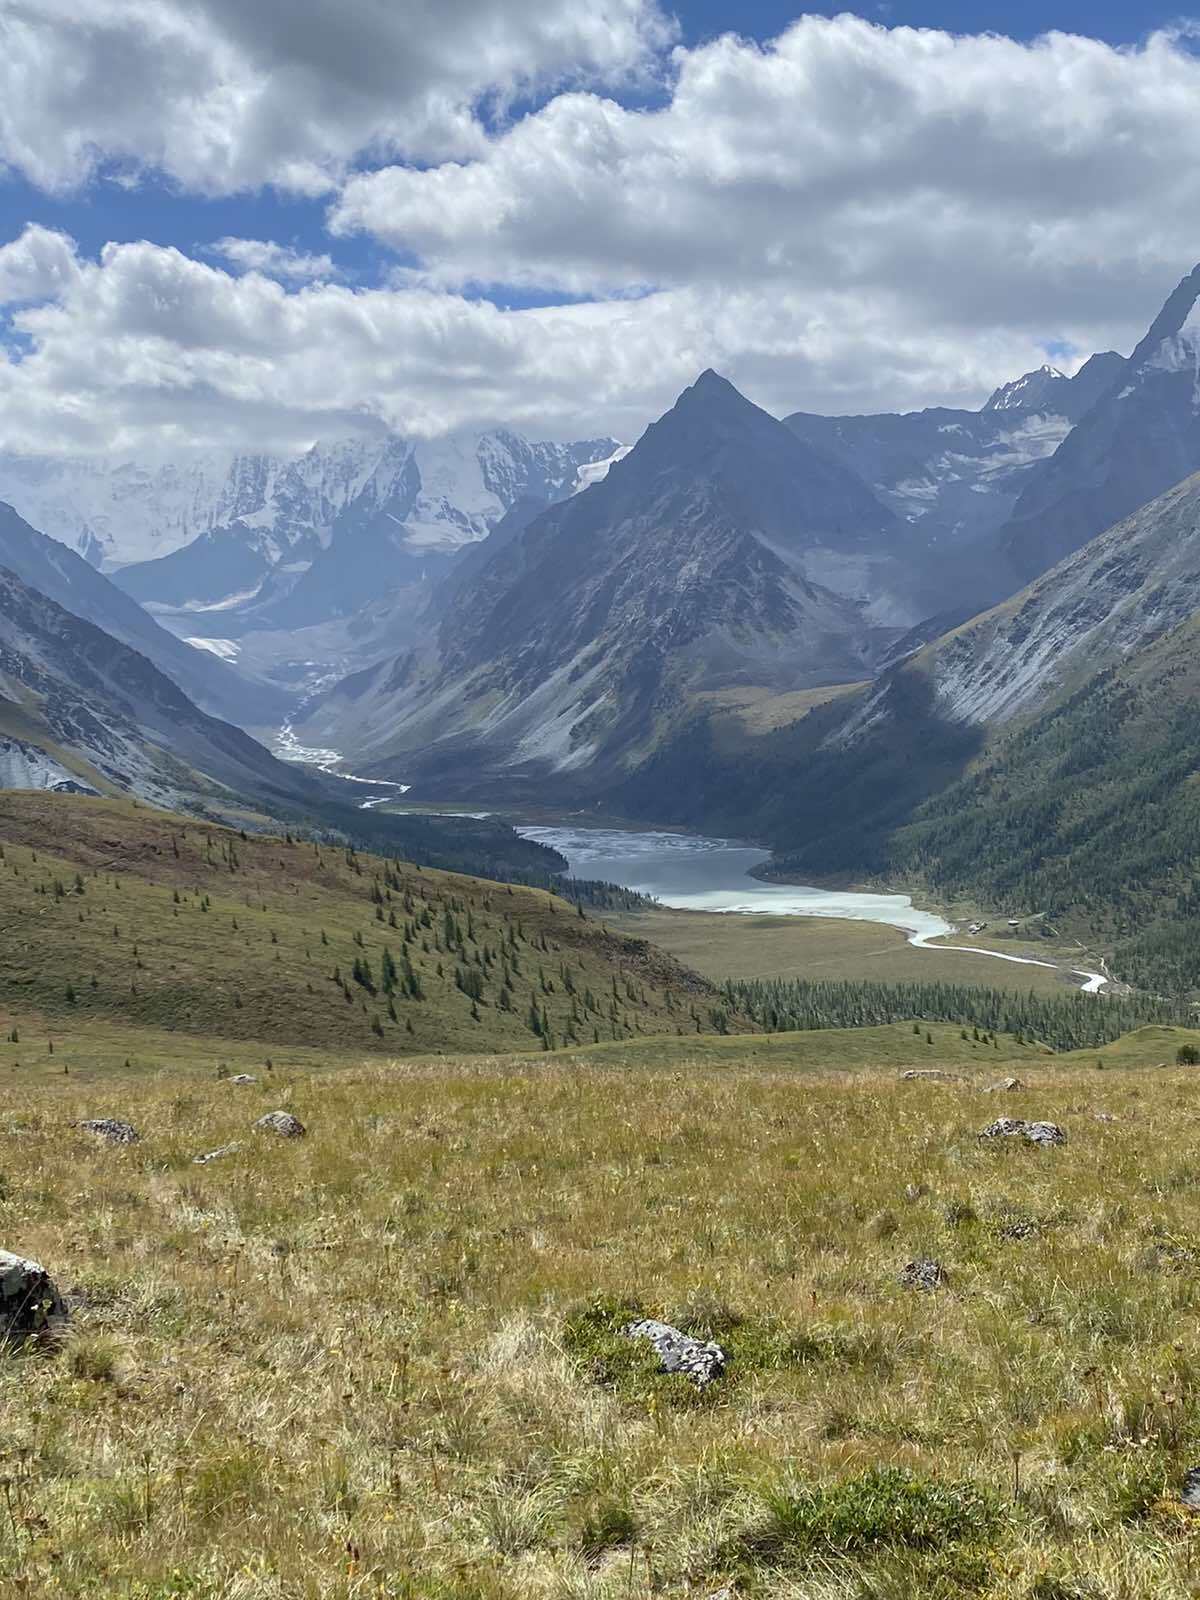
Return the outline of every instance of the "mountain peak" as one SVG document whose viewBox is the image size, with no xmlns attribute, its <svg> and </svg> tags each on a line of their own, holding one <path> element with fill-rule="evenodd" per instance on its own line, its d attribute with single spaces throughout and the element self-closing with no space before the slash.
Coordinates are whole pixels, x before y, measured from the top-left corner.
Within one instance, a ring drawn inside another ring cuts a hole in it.
<svg viewBox="0 0 1200 1600">
<path fill-rule="evenodd" d="M 729 380 L 711 368 L 706 368 L 690 386 L 681 392 L 673 409 L 688 408 L 701 404 L 707 409 L 734 402 L 740 409 L 753 406 Z"/>
<path fill-rule="evenodd" d="M 1048 402 L 1052 393 L 1058 384 L 1070 382 L 1065 373 L 1048 364 L 1043 364 L 1040 368 L 1026 373 L 1016 380 L 996 388 L 983 409 L 987 411 L 1027 410 L 1037 409 Z"/>
<path fill-rule="evenodd" d="M 1136 369 L 1155 356 L 1166 341 L 1178 336 L 1193 318 L 1197 301 L 1200 297 L 1200 265 L 1197 265 L 1177 286 L 1168 298 L 1145 337 L 1135 350 L 1130 363 Z"/>
</svg>

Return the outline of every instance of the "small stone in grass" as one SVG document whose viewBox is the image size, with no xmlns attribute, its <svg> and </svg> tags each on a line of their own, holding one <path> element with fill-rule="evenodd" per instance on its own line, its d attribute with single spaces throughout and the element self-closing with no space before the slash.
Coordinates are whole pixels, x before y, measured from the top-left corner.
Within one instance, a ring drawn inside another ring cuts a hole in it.
<svg viewBox="0 0 1200 1600">
<path fill-rule="evenodd" d="M 283 1110 L 277 1110 L 265 1114 L 254 1122 L 254 1127 L 260 1131 L 271 1132 L 287 1138 L 303 1137 L 307 1131 L 302 1122 L 291 1113 Z"/>
<path fill-rule="evenodd" d="M 1200 1510 L 1200 1468 L 1192 1468 L 1185 1472 L 1180 1498 L 1182 1504 L 1194 1510 Z"/>
<path fill-rule="evenodd" d="M 37 1262 L 0 1249 L 0 1347 L 22 1343 L 31 1338 L 46 1342 L 62 1327 L 67 1317 L 67 1309 L 61 1295 L 45 1269 Z"/>
<path fill-rule="evenodd" d="M 902 1287 L 917 1289 L 926 1292 L 932 1292 L 945 1285 L 946 1275 L 939 1262 L 929 1258 L 919 1258 L 904 1265 L 897 1278 Z"/>
<path fill-rule="evenodd" d="M 924 1080 L 948 1083 L 961 1083 L 965 1081 L 962 1076 L 939 1069 L 907 1069 L 900 1074 L 900 1081 L 913 1081 Z"/>
<path fill-rule="evenodd" d="M 1057 1124 L 1044 1121 L 1027 1122 L 1023 1119 L 1000 1116 L 979 1132 L 978 1138 L 987 1140 L 1019 1137 L 1038 1145 L 1061 1145 L 1066 1143 L 1066 1134 Z"/>
<path fill-rule="evenodd" d="M 904 1199 L 910 1204 L 915 1203 L 926 1196 L 929 1192 L 928 1188 L 922 1183 L 909 1183 L 904 1189 Z"/>
<path fill-rule="evenodd" d="M 990 1084 L 987 1088 L 986 1093 L 1021 1091 L 1026 1087 L 1023 1081 L 1016 1077 L 1007 1077 Z"/>
<path fill-rule="evenodd" d="M 111 1144 L 130 1144 L 138 1141 L 139 1136 L 135 1128 L 128 1122 L 110 1118 L 81 1120 L 75 1126 Z"/>
<path fill-rule="evenodd" d="M 726 1352 L 716 1343 L 697 1340 L 672 1326 L 653 1319 L 642 1319 L 625 1325 L 621 1332 L 625 1338 L 649 1340 L 659 1357 L 661 1372 L 681 1374 L 688 1377 L 699 1388 L 705 1387 L 724 1372 L 727 1360 Z"/>
<path fill-rule="evenodd" d="M 256 1076 L 242 1073 L 234 1075 L 227 1081 L 234 1085 L 246 1085 L 258 1082 Z"/>
<path fill-rule="evenodd" d="M 232 1154 L 241 1148 L 237 1142 L 222 1146 L 193 1158 L 193 1164 L 207 1164 Z"/>
</svg>

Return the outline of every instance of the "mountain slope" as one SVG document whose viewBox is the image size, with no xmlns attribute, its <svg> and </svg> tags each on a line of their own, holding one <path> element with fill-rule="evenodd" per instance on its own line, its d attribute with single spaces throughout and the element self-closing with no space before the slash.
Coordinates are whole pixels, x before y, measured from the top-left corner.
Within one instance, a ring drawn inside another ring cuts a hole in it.
<svg viewBox="0 0 1200 1600">
<path fill-rule="evenodd" d="M 1012 590 L 1049 568 L 1104 530 L 1200 468 L 1200 270 L 1198 266 L 1175 290 L 1130 359 L 1120 379 L 1096 403 L 1022 492 L 1010 520 L 997 536 L 998 554 L 1003 558 L 999 588 Z"/>
<path fill-rule="evenodd" d="M 796 412 L 784 421 L 799 437 L 829 452 L 865 479 L 882 501 L 899 516 L 917 525 L 928 541 L 953 546 L 980 539 L 1007 519 L 1028 479 L 1061 444 L 1081 417 L 1116 383 L 1126 364 L 1121 356 L 1111 352 L 1092 357 L 1072 379 L 1047 366 L 997 389 L 979 412 L 936 407 L 915 413 L 828 417 Z"/>
<path fill-rule="evenodd" d="M 265 804 L 295 805 L 316 802 L 322 790 L 302 770 L 278 761 L 240 729 L 203 713 L 147 658 L 32 588 L 13 572 L 0 567 L 0 706 L 22 724 L 28 747 L 42 749 L 51 760 L 66 750 L 98 783 L 166 804 L 201 796 L 250 798 Z"/>
<path fill-rule="evenodd" d="M 0 877 L 0 1009 L 15 1005 L 76 1027 L 104 1022 L 171 1029 L 198 1039 L 218 1037 L 396 1056 L 423 1050 L 517 1050 L 660 1034 L 714 1032 L 720 1003 L 714 987 L 644 941 L 619 935 L 543 889 L 490 882 L 315 842 L 251 835 L 121 800 L 0 793 L 0 832 L 5 842 L 5 871 Z"/>
<path fill-rule="evenodd" d="M 444 776 L 478 769 L 560 774 L 633 765 L 675 724 L 698 693 L 739 682 L 800 686 L 863 676 L 877 656 L 920 615 L 899 522 L 841 463 L 801 441 L 712 372 L 705 373 L 598 484 L 471 554 L 459 579 L 448 584 L 435 635 L 404 656 L 345 683 L 313 714 L 305 736 L 331 738 L 384 770 L 395 754 Z"/>
<path fill-rule="evenodd" d="M 160 626 L 138 604 L 72 550 L 32 528 L 11 506 L 0 503 L 0 563 L 30 587 L 143 655 L 199 705 L 226 720 L 252 723 L 277 721 L 288 707 L 280 692 L 245 680 L 214 656 L 191 647 Z"/>
<path fill-rule="evenodd" d="M 923 649 L 879 680 L 818 708 L 777 733 L 723 752 L 711 718 L 690 728 L 611 799 L 631 810 L 720 830 L 742 827 L 776 847 L 775 869 L 792 878 L 873 876 L 1027 914 L 1042 912 L 1080 937 L 1109 944 L 1119 976 L 1169 993 L 1200 986 L 1200 944 L 1194 939 L 1200 888 L 1200 483 L 1199 473 L 1084 547 L 1013 599 Z"/>
</svg>

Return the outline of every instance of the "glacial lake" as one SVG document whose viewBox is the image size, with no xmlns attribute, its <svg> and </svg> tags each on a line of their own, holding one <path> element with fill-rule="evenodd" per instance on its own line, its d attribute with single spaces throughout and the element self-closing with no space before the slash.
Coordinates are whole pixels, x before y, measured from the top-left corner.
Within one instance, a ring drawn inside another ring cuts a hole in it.
<svg viewBox="0 0 1200 1600">
<path fill-rule="evenodd" d="M 749 874 L 770 857 L 768 851 L 739 842 L 671 832 L 640 832 L 594 828 L 518 826 L 518 833 L 556 849 L 569 861 L 571 875 L 605 880 L 653 896 L 668 908 L 727 913 L 838 918 L 883 923 L 904 930 L 915 944 L 954 932 L 953 926 L 939 915 L 916 908 L 907 895 L 843 891 L 763 882 Z"/>
<path fill-rule="evenodd" d="M 569 861 L 570 875 L 604 880 L 654 897 L 667 908 L 721 913 L 835 918 L 884 924 L 904 931 L 911 945 L 923 948 L 957 929 L 941 915 L 916 908 L 908 895 L 821 889 L 807 886 L 766 883 L 749 874 L 769 858 L 769 852 L 741 842 L 663 831 L 633 831 L 567 826 L 517 826 L 521 835 L 554 848 Z M 1105 972 L 974 946 L 956 944 L 936 946 L 987 959 L 1060 970 L 1080 980 L 1084 992 L 1101 993 L 1109 980 Z"/>
</svg>

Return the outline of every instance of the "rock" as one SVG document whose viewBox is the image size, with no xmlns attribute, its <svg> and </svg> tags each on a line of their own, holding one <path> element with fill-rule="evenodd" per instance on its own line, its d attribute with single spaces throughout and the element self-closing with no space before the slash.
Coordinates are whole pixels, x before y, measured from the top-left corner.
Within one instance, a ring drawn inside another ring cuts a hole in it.
<svg viewBox="0 0 1200 1600">
<path fill-rule="evenodd" d="M 1040 1145 L 1064 1145 L 1067 1141 L 1065 1132 L 1059 1125 L 1044 1121 L 1037 1121 L 1027 1125 L 1025 1135 L 1027 1139 Z"/>
<path fill-rule="evenodd" d="M 127 1122 L 110 1118 L 82 1120 L 74 1125 L 111 1144 L 130 1144 L 138 1141 L 139 1136 L 135 1128 Z"/>
<path fill-rule="evenodd" d="M 1194 1510 L 1200 1510 L 1200 1468 L 1192 1468 L 1185 1473 L 1180 1498 L 1182 1504 Z"/>
<path fill-rule="evenodd" d="M 256 1076 L 242 1073 L 234 1075 L 227 1081 L 234 1085 L 247 1085 L 256 1083 L 258 1081 Z"/>
<path fill-rule="evenodd" d="M 1039 1225 L 1034 1219 L 1026 1217 L 1017 1217 L 1000 1225 L 997 1230 L 997 1237 L 1002 1240 L 1015 1242 L 1033 1236 L 1039 1232 Z"/>
<path fill-rule="evenodd" d="M 295 1138 L 305 1136 L 307 1130 L 301 1121 L 291 1113 L 283 1110 L 277 1110 L 265 1114 L 256 1120 L 253 1126 L 260 1131 L 271 1132 L 287 1138 Z"/>
<path fill-rule="evenodd" d="M 627 1324 L 621 1331 L 625 1338 L 649 1340 L 660 1359 L 660 1372 L 685 1374 L 699 1388 L 705 1387 L 724 1372 L 728 1357 L 717 1343 L 700 1341 L 672 1326 L 653 1319 L 643 1319 Z"/>
<path fill-rule="evenodd" d="M 987 1086 L 987 1093 L 1020 1091 L 1026 1087 L 1023 1081 L 1016 1077 L 1006 1077 Z"/>
<path fill-rule="evenodd" d="M 907 1069 L 900 1074 L 900 1081 L 911 1081 L 924 1080 L 949 1083 L 962 1083 L 966 1081 L 962 1076 L 939 1069 Z"/>
<path fill-rule="evenodd" d="M 911 1204 L 916 1203 L 930 1192 L 923 1183 L 910 1183 L 905 1186 L 904 1199 Z"/>
<path fill-rule="evenodd" d="M 929 1258 L 919 1258 L 904 1265 L 897 1278 L 902 1287 L 916 1289 L 926 1292 L 932 1292 L 943 1286 L 946 1281 L 946 1275 L 939 1262 Z"/>
<path fill-rule="evenodd" d="M 43 1267 L 34 1261 L 0 1249 L 0 1346 L 21 1343 L 31 1338 L 44 1342 L 52 1338 L 66 1320 L 68 1313 L 60 1293 Z"/>
<path fill-rule="evenodd" d="M 1022 1119 L 1001 1116 L 989 1124 L 976 1136 L 980 1139 L 992 1139 L 1022 1137 L 1029 1142 L 1041 1145 L 1062 1145 L 1066 1143 L 1066 1134 L 1058 1125 L 1044 1121 L 1028 1122 Z"/>
<path fill-rule="evenodd" d="M 240 1149 L 240 1144 L 235 1142 L 215 1149 L 211 1151 L 193 1158 L 193 1164 L 207 1164 L 232 1154 Z"/>
</svg>

